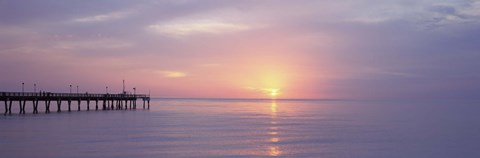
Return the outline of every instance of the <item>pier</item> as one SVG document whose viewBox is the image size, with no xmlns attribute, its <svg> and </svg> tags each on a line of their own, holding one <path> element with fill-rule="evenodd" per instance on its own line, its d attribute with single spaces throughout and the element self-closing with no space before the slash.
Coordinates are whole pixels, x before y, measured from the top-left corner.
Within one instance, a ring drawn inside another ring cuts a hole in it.
<svg viewBox="0 0 480 158">
<path fill-rule="evenodd" d="M 86 109 L 87 111 L 94 110 L 90 108 L 91 102 L 94 103 L 95 110 L 99 110 L 99 102 L 102 110 L 118 110 L 137 109 L 137 100 L 139 99 L 143 101 L 143 109 L 147 108 L 148 110 L 150 107 L 150 96 L 145 94 L 129 94 L 125 93 L 115 94 L 101 94 L 79 93 L 69 93 L 33 92 L 0 92 L 0 101 L 4 103 L 5 107 L 5 111 L 4 115 L 12 115 L 12 103 L 17 101 L 20 109 L 19 114 L 25 114 L 26 112 L 25 108 L 27 102 L 32 102 L 33 108 L 33 114 L 37 114 L 39 113 L 38 109 L 39 103 L 43 102 L 45 107 L 45 113 L 50 113 L 50 107 L 52 101 L 56 103 L 57 108 L 57 112 L 62 112 L 62 103 L 66 103 L 69 107 L 65 111 L 72 112 L 72 102 L 76 102 L 77 107 L 77 111 L 81 111 L 81 104 L 84 100 L 87 106 Z"/>
</svg>

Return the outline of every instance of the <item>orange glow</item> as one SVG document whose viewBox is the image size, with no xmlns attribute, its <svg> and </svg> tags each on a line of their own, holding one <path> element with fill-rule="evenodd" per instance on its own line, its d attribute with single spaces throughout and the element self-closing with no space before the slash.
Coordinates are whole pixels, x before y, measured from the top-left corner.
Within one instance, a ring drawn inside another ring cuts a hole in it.
<svg viewBox="0 0 480 158">
<path fill-rule="evenodd" d="M 269 127 L 269 129 L 274 130 L 278 130 L 280 128 L 278 127 Z"/>
<path fill-rule="evenodd" d="M 281 153 L 281 151 L 278 146 L 270 146 L 269 149 L 268 155 L 271 156 L 279 156 Z"/>
<path fill-rule="evenodd" d="M 273 135 L 277 135 L 279 133 L 277 132 L 269 132 L 266 134 Z"/>
<path fill-rule="evenodd" d="M 270 142 L 274 143 L 279 142 L 279 138 L 270 138 Z"/>
</svg>

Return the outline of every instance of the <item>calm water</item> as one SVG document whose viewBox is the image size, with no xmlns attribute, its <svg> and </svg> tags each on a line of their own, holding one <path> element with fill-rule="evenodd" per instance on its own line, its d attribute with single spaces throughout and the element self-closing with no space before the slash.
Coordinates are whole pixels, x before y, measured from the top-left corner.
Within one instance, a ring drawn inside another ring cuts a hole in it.
<svg viewBox="0 0 480 158">
<path fill-rule="evenodd" d="M 51 114 L 0 116 L 0 157 L 10 158 L 21 157 L 172 157 L 293 157 L 358 158 L 451 158 L 455 157 L 468 158 L 480 158 L 480 108 L 478 103 L 440 102 L 436 103 L 428 102 L 370 102 L 348 101 L 289 101 L 251 100 L 163 99 L 152 101 L 150 110 L 123 111 L 64 112 Z M 44 111 L 41 103 L 39 110 Z M 4 112 L 2 103 L 0 112 Z M 31 113 L 31 108 L 26 111 Z"/>
</svg>

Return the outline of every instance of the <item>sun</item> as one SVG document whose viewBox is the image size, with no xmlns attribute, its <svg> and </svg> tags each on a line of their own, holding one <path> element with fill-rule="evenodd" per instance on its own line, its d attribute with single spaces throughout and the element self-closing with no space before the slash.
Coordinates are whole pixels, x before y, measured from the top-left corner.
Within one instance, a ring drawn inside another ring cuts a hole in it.
<svg viewBox="0 0 480 158">
<path fill-rule="evenodd" d="M 271 88 L 272 89 L 267 89 L 267 91 L 271 97 L 275 97 L 279 95 L 279 89 Z"/>
</svg>

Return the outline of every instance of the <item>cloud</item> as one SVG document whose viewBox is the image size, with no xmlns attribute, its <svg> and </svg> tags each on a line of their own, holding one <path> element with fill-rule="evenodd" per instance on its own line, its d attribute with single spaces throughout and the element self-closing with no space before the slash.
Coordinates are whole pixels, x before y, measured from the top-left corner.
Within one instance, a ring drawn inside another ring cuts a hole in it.
<svg viewBox="0 0 480 158">
<path fill-rule="evenodd" d="M 114 20 L 121 19 L 128 16 L 132 14 L 132 12 L 129 12 L 125 11 L 123 12 L 113 12 L 105 14 L 101 14 L 92 16 L 85 17 L 74 19 L 73 21 L 82 23 L 91 22 L 100 22 Z"/>
<path fill-rule="evenodd" d="M 54 48 L 62 49 L 75 50 L 91 49 L 94 48 L 98 50 L 113 49 L 123 49 L 134 46 L 132 45 L 135 45 L 131 42 L 124 41 L 115 39 L 94 39 L 92 40 L 86 40 L 66 41 L 58 41 L 54 46 Z"/>
<path fill-rule="evenodd" d="M 159 71 L 157 72 L 161 74 L 165 77 L 170 78 L 179 78 L 186 77 L 187 75 L 186 73 L 178 71 Z"/>
<path fill-rule="evenodd" d="M 201 34 L 223 34 L 240 32 L 250 30 L 261 27 L 263 25 L 260 25 L 247 14 L 245 12 L 234 9 L 212 9 L 204 12 L 188 15 L 180 17 L 174 17 L 171 19 L 152 24 L 147 26 L 147 29 L 156 33 L 179 37 Z"/>
<path fill-rule="evenodd" d="M 245 24 L 228 22 L 227 21 L 207 19 L 203 19 L 201 20 L 187 20 L 173 21 L 162 24 L 158 24 L 148 25 L 148 29 L 152 30 L 158 33 L 166 34 L 176 36 L 185 36 L 204 33 L 209 34 L 220 34 L 236 32 L 248 30 L 252 28 L 251 26 Z"/>
<path fill-rule="evenodd" d="M 378 68 L 366 68 L 362 71 L 361 72 L 368 75 L 385 75 L 389 76 L 398 77 L 411 78 L 418 77 L 418 75 L 412 73 L 408 73 L 404 72 L 394 71 Z M 378 76 L 377 77 L 378 79 Z"/>
<path fill-rule="evenodd" d="M 213 63 L 209 63 L 205 64 L 202 64 L 199 66 L 204 67 L 217 67 L 221 66 L 221 64 Z"/>
</svg>

